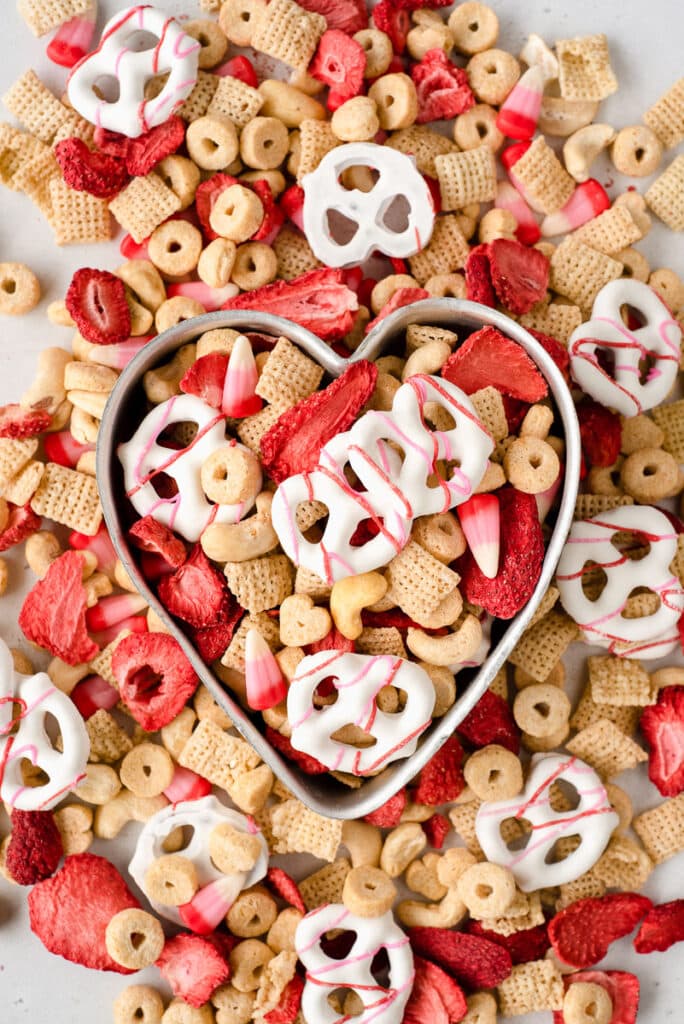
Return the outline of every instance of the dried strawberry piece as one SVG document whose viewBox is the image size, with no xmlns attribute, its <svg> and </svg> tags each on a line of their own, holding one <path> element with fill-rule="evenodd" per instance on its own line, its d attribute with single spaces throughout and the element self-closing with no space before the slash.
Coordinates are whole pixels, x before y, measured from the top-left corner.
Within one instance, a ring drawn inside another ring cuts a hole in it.
<svg viewBox="0 0 684 1024">
<path fill-rule="evenodd" d="M 604 406 L 588 398 L 584 398 L 576 407 L 579 423 L 583 454 L 588 463 L 593 466 L 604 467 L 612 466 L 618 459 L 621 447 L 621 423 L 619 415 L 611 411 Z"/>
<path fill-rule="evenodd" d="M 338 29 L 351 36 L 368 27 L 368 15 L 365 0 L 302 0 L 300 6 L 311 12 L 322 14 L 326 18 L 328 29 Z"/>
<path fill-rule="evenodd" d="M 265 733 L 267 739 L 276 750 L 289 760 L 294 762 L 299 768 L 307 774 L 314 775 L 325 773 L 329 770 L 315 758 L 293 747 L 289 739 L 267 725 Z"/>
<path fill-rule="evenodd" d="M 520 346 L 493 327 L 486 326 L 470 335 L 457 351 L 451 354 L 442 368 L 442 376 L 459 387 L 469 395 L 482 388 L 492 386 L 504 394 L 531 403 L 537 402 L 546 396 L 548 389 L 546 382 L 533 361 Z"/>
<path fill-rule="evenodd" d="M 640 727 L 649 747 L 648 775 L 663 796 L 674 797 L 684 791 L 684 686 L 667 686 L 659 691 L 657 704 L 644 708 L 640 721 Z"/>
<path fill-rule="evenodd" d="M 62 857 L 63 849 L 61 834 L 50 811 L 31 811 L 13 810 L 11 816 L 11 824 L 12 828 L 6 854 L 6 869 L 13 880 L 21 885 L 33 885 L 54 874 Z"/>
<path fill-rule="evenodd" d="M 34 436 L 48 429 L 50 425 L 52 417 L 47 411 L 39 409 L 24 409 L 18 404 L 10 404 L 0 407 L 0 438 L 20 439 Z"/>
<path fill-rule="evenodd" d="M 400 822 L 402 815 L 407 803 L 407 792 L 405 786 L 395 794 L 381 806 L 374 811 L 364 816 L 364 821 L 382 828 L 392 828 L 397 826 Z"/>
<path fill-rule="evenodd" d="M 166 608 L 171 614 L 196 628 L 211 626 L 226 619 L 228 615 L 230 599 L 225 577 L 214 568 L 198 542 L 194 547 L 186 561 L 172 574 L 163 577 L 158 583 L 158 596 Z"/>
<path fill-rule="evenodd" d="M 93 344 L 106 345 L 123 342 L 129 337 L 131 329 L 131 318 L 123 281 L 110 272 L 87 268 L 80 268 L 73 276 L 65 297 L 65 304 L 80 333 Z"/>
<path fill-rule="evenodd" d="M 158 554 L 172 567 L 177 568 L 183 564 L 187 555 L 185 544 L 165 525 L 154 519 L 150 514 L 136 521 L 128 532 L 128 536 L 132 543 L 142 551 Z"/>
<path fill-rule="evenodd" d="M 404 9 L 411 11 L 422 9 L 428 7 L 431 9 L 450 6 L 449 0 L 392 0 L 393 6 L 399 9 Z"/>
<path fill-rule="evenodd" d="M 272 1010 L 266 1013 L 263 1018 L 266 1024 L 294 1024 L 298 1017 L 304 986 L 304 981 L 299 975 L 295 974 L 280 994 L 278 1005 Z"/>
<path fill-rule="evenodd" d="M 470 989 L 492 988 L 510 975 L 512 967 L 510 955 L 502 946 L 481 937 L 444 928 L 428 927 L 415 927 L 408 930 L 411 947 L 418 955 L 434 961 L 460 983 Z"/>
<path fill-rule="evenodd" d="M 348 367 L 343 374 L 324 389 L 314 393 L 283 413 L 261 440 L 262 466 L 275 482 L 279 483 L 297 473 L 313 470 L 317 464 L 321 449 L 331 438 L 348 429 L 372 394 L 377 378 L 377 366 L 366 360 L 360 360 Z"/>
<path fill-rule="evenodd" d="M 320 38 L 316 52 L 308 69 L 310 75 L 329 86 L 335 98 L 331 110 L 360 93 L 362 89 L 366 62 L 365 52 L 361 44 L 344 32 L 330 27 Z"/>
<path fill-rule="evenodd" d="M 570 383 L 569 371 L 570 359 L 567 348 L 560 342 L 552 336 L 529 327 L 526 330 L 538 341 L 553 360 L 565 379 L 566 383 Z"/>
<path fill-rule="evenodd" d="M 304 189 L 298 185 L 292 185 L 283 192 L 280 198 L 280 206 L 284 213 L 301 232 L 304 232 L 303 221 Z"/>
<path fill-rule="evenodd" d="M 156 966 L 171 988 L 173 994 L 192 1006 L 198 1008 L 207 1002 L 217 987 L 227 981 L 230 975 L 230 966 L 227 959 L 212 941 L 202 936 L 188 933 L 182 933 L 166 941 L 161 955 L 156 962 Z"/>
<path fill-rule="evenodd" d="M 637 953 L 645 954 L 657 951 L 661 952 L 670 948 L 673 944 L 684 941 L 684 899 L 678 899 L 652 907 L 644 917 L 633 943 Z"/>
<path fill-rule="evenodd" d="M 499 571 L 492 580 L 485 576 L 469 550 L 458 560 L 458 570 L 462 577 L 462 589 L 468 601 L 479 605 L 496 617 L 506 619 L 512 618 L 530 599 L 540 575 L 544 558 L 544 541 L 534 496 L 506 487 L 497 492 L 500 505 L 500 521 L 501 525 Z"/>
<path fill-rule="evenodd" d="M 509 433 L 516 433 L 518 430 L 531 404 L 504 394 L 501 395 L 507 422 Z"/>
<path fill-rule="evenodd" d="M 113 916 L 126 909 L 140 907 L 139 902 L 131 892 L 115 867 L 105 858 L 88 853 L 67 856 L 61 869 L 57 874 L 38 883 L 28 895 L 28 901 L 31 929 L 48 951 L 67 960 L 92 969 L 128 974 L 133 972 L 116 963 L 108 954 L 105 939 L 106 928 Z"/>
<path fill-rule="evenodd" d="M 272 189 L 265 179 L 259 179 L 251 184 L 252 190 L 257 194 L 261 201 L 263 209 L 263 219 L 258 229 L 250 238 L 254 241 L 263 241 L 269 244 L 273 242 L 284 222 L 285 216 L 275 200 Z"/>
<path fill-rule="evenodd" d="M 395 54 L 402 54 L 406 46 L 406 39 L 411 27 L 410 17 L 406 10 L 397 8 L 390 0 L 382 0 L 373 9 L 372 16 L 375 27 L 389 36 Z"/>
<path fill-rule="evenodd" d="M 291 906 L 306 914 L 306 907 L 298 886 L 295 880 L 281 868 L 271 865 L 268 869 L 266 879 L 268 885 L 275 893 L 279 897 Z"/>
<path fill-rule="evenodd" d="M 366 325 L 365 332 L 367 334 L 382 321 L 392 313 L 401 308 L 430 297 L 430 293 L 426 289 L 418 287 L 403 287 L 396 290 L 388 301 L 382 308 L 375 318 Z"/>
<path fill-rule="evenodd" d="M 448 120 L 465 112 L 475 104 L 475 97 L 468 83 L 468 77 L 465 71 L 454 64 L 448 59 L 443 49 L 435 48 L 426 52 L 420 61 L 411 68 L 411 77 L 416 88 L 418 103 L 417 123 L 424 123 L 436 120 Z"/>
<path fill-rule="evenodd" d="M 342 337 L 351 330 L 358 305 L 356 294 L 344 285 L 342 271 L 326 268 L 312 270 L 290 281 L 278 280 L 270 284 L 228 300 L 221 308 L 226 309 L 254 309 L 283 316 L 308 329 L 324 340 L 332 340 Z"/>
<path fill-rule="evenodd" d="M 546 923 L 506 935 L 486 929 L 480 921 L 470 920 L 466 926 L 468 933 L 482 937 L 501 946 L 507 950 L 511 957 L 513 965 L 524 963 L 544 958 L 550 946 Z"/>
<path fill-rule="evenodd" d="M 538 249 L 525 246 L 516 240 L 499 238 L 489 244 L 490 269 L 494 289 L 502 305 L 516 315 L 521 315 L 530 311 L 534 305 L 543 299 L 547 289 L 549 273 L 549 259 Z"/>
<path fill-rule="evenodd" d="M 0 552 L 4 552 L 19 543 L 23 542 L 26 538 L 40 529 L 42 520 L 32 509 L 28 503 L 24 506 L 15 506 L 8 502 L 9 516 L 5 528 L 0 534 Z"/>
<path fill-rule="evenodd" d="M 323 638 L 310 644 L 306 645 L 306 654 L 313 654 L 328 650 L 334 650 L 346 653 L 352 653 L 355 649 L 354 641 L 346 637 L 333 625 L 328 634 Z"/>
<path fill-rule="evenodd" d="M 475 748 L 483 747 L 493 743 L 499 744 L 517 755 L 520 745 L 520 733 L 508 702 L 492 691 L 486 690 L 481 698 L 458 726 L 459 735 Z"/>
<path fill-rule="evenodd" d="M 126 167 L 131 176 L 144 176 L 150 172 L 154 166 L 171 154 L 175 153 L 185 140 L 185 124 L 179 116 L 172 116 L 166 122 L 151 129 L 136 138 L 130 138 L 126 154 Z"/>
<path fill-rule="evenodd" d="M 391 609 L 385 612 L 371 612 L 366 609 L 362 610 L 362 623 L 364 627 L 377 628 L 382 628 L 393 627 L 401 630 L 405 630 L 409 628 L 423 628 L 406 614 L 398 609 Z"/>
<path fill-rule="evenodd" d="M 420 957 L 414 957 L 415 974 L 411 994 L 405 1008 L 402 1020 L 403 1024 L 455 1024 L 463 1018 L 468 1010 L 465 996 L 459 985 L 448 974 L 435 964 Z"/>
<path fill-rule="evenodd" d="M 549 923 L 548 934 L 555 954 L 563 963 L 579 968 L 589 967 L 601 960 L 606 954 L 611 943 L 629 934 L 644 917 L 653 905 L 647 897 L 637 893 L 610 893 L 601 897 L 581 899 L 556 914 Z"/>
<path fill-rule="evenodd" d="M 98 149 L 103 153 L 123 159 L 125 161 L 130 140 L 129 137 L 115 131 L 97 126 L 94 132 L 94 142 Z"/>
<path fill-rule="evenodd" d="M 126 185 L 129 179 L 129 174 L 125 162 L 119 157 L 93 151 L 79 138 L 74 137 L 58 143 L 53 152 L 62 170 L 63 178 L 72 190 L 86 192 L 98 198 L 108 199 L 118 194 Z"/>
<path fill-rule="evenodd" d="M 117 681 L 122 699 L 137 722 L 147 731 L 153 732 L 168 724 L 178 714 L 197 688 L 199 680 L 176 640 L 169 635 L 161 633 L 137 633 L 125 637 L 117 646 L 112 659 L 112 670 Z"/>
<path fill-rule="evenodd" d="M 180 382 L 180 390 L 184 393 L 199 397 L 206 403 L 216 409 L 221 409 L 225 378 L 229 360 L 228 355 L 222 352 L 212 352 L 197 359 L 186 372 Z"/>
<path fill-rule="evenodd" d="M 220 622 L 213 625 L 190 630 L 189 634 L 195 647 L 204 661 L 209 664 L 224 654 L 245 611 L 237 602 L 232 601 L 226 621 Z"/>
<path fill-rule="evenodd" d="M 86 625 L 86 593 L 82 583 L 83 557 L 80 553 L 68 550 L 51 564 L 45 576 L 34 585 L 25 600 L 19 615 L 19 625 L 28 640 L 42 647 L 69 664 L 74 665 L 92 660 L 100 650 L 88 635 Z"/>
<path fill-rule="evenodd" d="M 451 736 L 426 764 L 419 774 L 417 787 L 412 794 L 413 803 L 437 806 L 457 799 L 465 787 L 462 769 L 463 751 L 457 736 Z"/>
<path fill-rule="evenodd" d="M 589 970 L 564 975 L 563 980 L 566 991 L 571 985 L 579 983 L 596 984 L 605 989 L 611 998 L 612 1006 L 612 1015 L 609 1024 L 636 1024 L 639 1006 L 640 986 L 638 978 L 632 973 L 620 971 L 596 971 Z M 566 1024 L 566 1019 L 562 1010 L 553 1012 L 553 1024 Z"/>
<path fill-rule="evenodd" d="M 212 229 L 209 218 L 214 205 L 219 196 L 224 190 L 232 185 L 239 184 L 238 179 L 221 171 L 200 184 L 197 188 L 195 195 L 195 209 L 205 236 L 210 241 L 219 237 L 217 233 Z"/>
<path fill-rule="evenodd" d="M 437 813 L 431 816 L 427 821 L 423 822 L 421 826 L 431 847 L 435 849 L 441 849 L 448 834 L 451 828 L 449 820 L 443 814 Z"/>
<path fill-rule="evenodd" d="M 481 244 L 471 249 L 467 258 L 465 268 L 466 296 L 468 300 L 478 302 L 493 308 L 497 305 L 492 283 L 487 244 Z"/>
</svg>

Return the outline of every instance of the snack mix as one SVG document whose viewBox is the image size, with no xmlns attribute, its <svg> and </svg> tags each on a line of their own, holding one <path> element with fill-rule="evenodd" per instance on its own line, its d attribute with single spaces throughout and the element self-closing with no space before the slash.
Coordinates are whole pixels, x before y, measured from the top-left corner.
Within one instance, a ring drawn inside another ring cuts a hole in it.
<svg viewBox="0 0 684 1024">
<path fill-rule="evenodd" d="M 642 113 L 642 123 L 616 128 L 597 121 L 600 102 L 618 89 L 605 35 L 545 41 L 532 33 L 518 56 L 498 48 L 498 15 L 485 4 L 379 0 L 200 0 L 202 18 L 173 18 L 156 6 L 130 6 L 99 28 L 95 0 L 18 0 L 19 12 L 69 78 L 60 98 L 28 69 L 2 98 L 15 123 L 0 124 L 0 180 L 38 205 L 61 245 L 110 241 L 121 228 L 119 268 L 81 268 L 47 314 L 53 326 L 72 330 L 71 348 L 44 347 L 33 385 L 0 413 L 0 552 L 22 545 L 35 580 L 18 617 L 26 641 L 51 657 L 45 672 L 0 640 L 0 793 L 10 826 L 0 848 L 0 869 L 8 883 L 27 886 L 31 929 L 51 953 L 83 966 L 127 975 L 156 966 L 160 985 L 129 983 L 114 1001 L 114 1024 L 483 1024 L 540 1010 L 557 1024 L 635 1024 L 640 986 L 635 974 L 598 967 L 613 942 L 633 933 L 637 953 L 662 951 L 684 939 L 684 899 L 657 904 L 638 892 L 656 866 L 684 849 L 684 668 L 652 662 L 681 651 L 684 607 L 684 520 L 671 509 L 684 491 L 684 401 L 675 399 L 684 319 L 684 282 L 668 267 L 652 268 L 637 247 L 656 217 L 676 233 L 684 224 L 684 78 Z M 504 667 L 437 753 L 385 804 L 358 821 L 326 818 L 302 804 L 247 743 L 198 677 L 177 639 L 183 636 L 292 769 L 349 792 L 413 753 L 536 591 L 567 468 L 562 422 L 538 363 L 503 329 L 436 324 L 420 314 L 374 359 L 350 357 L 392 312 L 436 296 L 470 300 L 503 312 L 531 333 L 572 389 L 582 440 L 581 495 L 554 577 Z M 120 372 L 154 336 L 186 320 L 214 310 L 273 312 L 319 336 L 345 363 L 334 378 L 288 336 L 204 325 L 164 363 L 144 373 L 141 405 L 116 453 L 125 494 L 119 512 L 138 572 L 175 622 L 173 633 L 137 590 L 106 532 L 94 470 L 99 426 Z M 42 286 L 26 265 L 0 264 L 0 314 L 20 316 L 39 304 Z M 610 199 L 591 166 L 604 149 L 627 178 L 655 177 Z M 145 905 L 107 857 L 107 846 L 131 821 L 140 824 L 128 872 Z M 636 816 L 617 775 L 642 764 L 653 786 L 651 808 Z M 584 691 L 572 708 L 563 656 L 589 643 Z M 15 585 L 8 562 L 0 559 L 0 593 Z"/>
</svg>

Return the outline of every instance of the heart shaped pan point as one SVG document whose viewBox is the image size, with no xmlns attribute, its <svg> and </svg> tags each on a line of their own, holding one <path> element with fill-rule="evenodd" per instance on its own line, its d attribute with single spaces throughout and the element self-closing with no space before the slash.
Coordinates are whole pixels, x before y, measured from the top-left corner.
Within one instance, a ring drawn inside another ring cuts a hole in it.
<svg viewBox="0 0 684 1024">
<path fill-rule="evenodd" d="M 296 797 L 320 815 L 344 819 L 359 818 L 377 809 L 410 780 L 439 749 L 481 697 L 521 637 L 551 581 L 573 518 L 579 480 L 581 450 L 578 423 L 570 392 L 553 360 L 530 334 L 504 314 L 470 301 L 448 298 L 426 299 L 395 311 L 373 329 L 349 359 L 342 358 L 311 332 L 284 318 L 255 311 L 218 311 L 184 321 L 146 344 L 125 368 L 110 395 L 102 418 L 97 447 L 97 477 L 105 521 L 115 548 L 134 584 L 179 643 L 199 677 L 244 737 Z M 557 518 L 547 548 L 540 577 L 530 602 L 512 619 L 480 668 L 465 670 L 459 675 L 459 693 L 453 706 L 427 729 L 414 756 L 396 761 L 353 791 L 329 775 L 309 776 L 274 750 L 255 722 L 229 694 L 151 590 L 138 567 L 127 539 L 122 511 L 127 505 L 121 467 L 116 454 L 119 443 L 128 439 L 144 405 L 143 374 L 172 356 L 177 349 L 207 331 L 221 327 L 287 337 L 336 378 L 349 364 L 361 359 L 375 360 L 411 324 L 426 324 L 473 330 L 490 324 L 519 344 L 535 362 L 547 382 L 563 426 L 565 446 L 565 470 Z"/>
</svg>

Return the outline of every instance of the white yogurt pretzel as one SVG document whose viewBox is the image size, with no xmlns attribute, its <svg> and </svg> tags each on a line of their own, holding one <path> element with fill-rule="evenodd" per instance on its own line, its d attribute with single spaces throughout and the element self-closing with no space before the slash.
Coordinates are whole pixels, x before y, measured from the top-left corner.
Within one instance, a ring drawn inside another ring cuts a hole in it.
<svg viewBox="0 0 684 1024">
<path fill-rule="evenodd" d="M 87 120 L 97 126 L 134 138 L 166 121 L 182 104 L 196 84 L 200 43 L 185 34 L 178 23 L 161 10 L 147 5 L 136 5 L 117 14 L 105 26 L 98 47 L 79 62 L 71 73 L 67 91 L 72 106 Z M 155 99 L 145 100 L 145 86 L 150 79 L 167 71 L 170 76 Z M 109 101 L 96 93 L 99 81 L 116 78 L 119 92 L 117 99 Z M 153 48 L 140 49 L 145 34 L 155 37 L 157 41 Z"/>
<path fill-rule="evenodd" d="M 299 664 L 290 685 L 287 698 L 287 713 L 292 729 L 291 742 L 293 747 L 315 757 L 330 769 L 365 775 L 378 770 L 394 760 L 414 754 L 419 737 L 430 723 L 435 701 L 434 687 L 427 673 L 415 663 L 390 655 L 376 656 L 327 650 L 306 657 Z M 374 746 L 361 749 L 332 738 L 332 734 L 351 722 L 376 739 Z M 400 712 L 388 714 L 378 708 L 376 700 L 381 688 L 392 685 L 406 692 L 406 704 Z M 313 701 L 314 693 L 322 681 L 333 677 L 337 700 L 334 704 L 318 708 Z"/>
<path fill-rule="evenodd" d="M 42 672 L 28 677 L 14 671 L 11 654 L 6 644 L 0 639 L 0 799 L 13 808 L 25 811 L 51 809 L 83 778 L 90 749 L 88 734 L 81 715 L 68 696 L 56 688 L 47 674 Z M 25 786 L 20 765 L 23 758 L 49 775 L 48 782 L 38 786 Z M 56 750 L 46 727 L 46 715 L 52 716 L 58 725 L 62 739 L 62 751 Z"/>
<path fill-rule="evenodd" d="M 344 267 L 360 264 L 377 250 L 389 256 L 404 258 L 416 253 L 427 245 L 432 234 L 435 216 L 430 190 L 416 167 L 414 158 L 392 149 L 368 141 L 337 146 L 327 154 L 314 171 L 304 176 L 301 183 L 304 193 L 303 222 L 305 234 L 317 258 L 329 266 Z M 379 178 L 368 193 L 358 189 L 346 190 L 339 180 L 345 169 L 356 165 L 370 167 L 379 172 Z M 336 241 L 330 228 L 329 215 L 332 211 L 340 214 L 357 225 L 354 236 L 345 243 Z M 409 205 L 406 227 L 399 231 L 392 229 L 390 212 L 387 224 L 385 218 L 393 202 L 401 196 Z"/>
<path fill-rule="evenodd" d="M 667 397 L 674 385 L 679 367 L 682 332 L 681 328 L 657 293 L 646 284 L 633 279 L 619 279 L 609 283 L 600 290 L 594 303 L 591 320 L 579 326 L 572 334 L 569 343 L 571 373 L 583 391 L 602 404 L 630 417 L 659 404 Z M 623 321 L 620 310 L 627 305 L 643 319 L 643 325 L 631 331 Z M 610 353 L 615 361 L 612 374 L 599 365 L 596 350 Z M 647 357 L 653 361 L 643 381 L 640 365 Z"/>
<path fill-rule="evenodd" d="M 189 844 L 178 853 L 192 861 L 195 867 L 200 888 L 227 876 L 213 865 L 209 852 L 209 837 L 214 828 L 226 822 L 242 833 L 257 834 L 262 847 L 258 860 L 250 872 L 237 872 L 229 878 L 235 882 L 235 899 L 243 889 L 248 888 L 265 876 L 268 868 L 269 851 L 264 838 L 245 816 L 223 805 L 216 797 L 210 795 L 202 798 L 170 805 L 151 817 L 145 824 L 138 838 L 134 855 L 129 865 L 129 872 L 140 889 L 145 893 L 145 876 L 152 863 L 167 852 L 163 848 L 163 841 L 177 828 L 189 828 L 193 830 Z M 152 908 L 160 915 L 178 924 L 183 924 L 177 908 L 159 904 L 149 899 Z"/>
<path fill-rule="evenodd" d="M 304 1018 L 317 1024 L 340 1024 L 344 1020 L 328 1001 L 328 996 L 337 989 L 352 989 L 365 1005 L 363 1011 L 352 1019 L 358 1024 L 401 1024 L 405 1007 L 411 992 L 414 976 L 413 957 L 408 937 L 396 924 L 391 911 L 377 918 L 359 918 L 339 904 L 325 904 L 308 914 L 300 921 L 295 934 L 295 949 L 306 970 L 306 979 L 302 996 L 301 1010 Z M 325 953 L 322 943 L 326 932 L 339 929 L 356 933 L 356 937 L 346 956 L 337 960 Z M 371 972 L 373 960 L 384 949 L 389 962 L 389 979 L 387 987 L 380 985 Z"/>
<path fill-rule="evenodd" d="M 225 432 L 225 416 L 194 395 L 179 395 L 158 405 L 146 416 L 131 439 L 118 447 L 118 455 L 124 470 L 124 480 L 128 498 L 140 516 L 151 515 L 192 542 L 197 541 L 209 523 L 237 523 L 251 507 L 254 501 L 243 502 L 233 505 L 213 504 L 208 501 L 201 484 L 201 466 L 213 452 L 227 444 Z M 185 449 L 175 450 L 158 444 L 159 435 L 173 425 L 187 421 L 197 424 L 197 434 Z M 172 478 L 177 486 L 177 493 L 171 498 L 161 498 L 154 487 L 154 477 L 161 473 Z M 243 445 L 236 446 L 246 451 Z"/>
<path fill-rule="evenodd" d="M 654 659 L 668 654 L 679 642 L 677 622 L 684 609 L 684 589 L 669 567 L 677 549 L 677 534 L 666 516 L 657 508 L 642 505 L 621 507 L 573 524 L 557 567 L 557 584 L 563 606 L 584 633 L 588 642 L 600 645 L 621 656 Z M 645 587 L 657 594 L 662 602 L 654 614 L 637 618 L 623 618 L 622 613 L 632 590 Z M 650 551 L 638 561 L 631 560 L 610 540 L 619 531 L 632 531 L 650 544 Z M 582 585 L 583 574 L 588 563 L 600 567 L 606 575 L 607 583 L 598 598 L 592 601 L 585 594 Z"/>
<path fill-rule="evenodd" d="M 476 835 L 488 861 L 507 867 L 512 871 L 521 890 L 527 892 L 568 883 L 578 878 L 593 866 L 602 854 L 619 819 L 611 806 L 604 786 L 594 770 L 578 758 L 562 753 L 535 755 L 525 788 L 522 793 L 510 800 L 481 803 L 475 822 Z M 510 850 L 501 835 L 500 824 L 510 818 L 527 821 L 533 830 L 524 849 Z M 572 785 L 578 793 L 579 802 L 573 810 L 555 811 L 551 803 L 551 786 L 560 779 Z M 546 859 L 559 839 L 576 835 L 580 836 L 580 845 L 562 860 L 548 863 Z"/>
</svg>

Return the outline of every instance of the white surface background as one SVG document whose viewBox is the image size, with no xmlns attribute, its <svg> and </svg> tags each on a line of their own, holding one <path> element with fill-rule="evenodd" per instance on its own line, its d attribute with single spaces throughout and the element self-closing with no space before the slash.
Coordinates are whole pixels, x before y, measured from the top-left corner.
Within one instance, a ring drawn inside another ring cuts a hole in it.
<svg viewBox="0 0 684 1024">
<path fill-rule="evenodd" d="M 549 40 L 603 31 L 609 38 L 612 62 L 620 83 L 620 91 L 601 105 L 598 118 L 619 127 L 640 121 L 640 115 L 683 71 L 681 35 L 684 19 L 680 0 L 537 0 L 523 4 L 518 0 L 491 0 L 502 24 L 499 44 L 517 54 L 526 35 L 533 30 Z M 110 1001 L 128 982 L 120 976 L 89 971 L 49 955 L 29 930 L 24 891 L 0 880 L 0 1018 L 4 1024 L 102 1024 L 111 1019 Z M 73 271 L 84 264 L 113 270 L 120 262 L 117 245 L 57 248 L 47 225 L 27 197 L 1 189 L 0 194 L 0 260 L 24 261 L 39 275 L 44 297 L 35 312 L 18 320 L 0 320 L 0 403 L 15 401 L 34 376 L 36 354 L 46 345 L 69 344 L 69 331 L 50 325 L 44 314 L 50 300 L 62 298 Z M 613 946 L 603 967 L 635 971 L 643 982 L 639 1024 L 663 1024 L 683 1019 L 684 961 L 681 945 L 664 954 L 638 957 L 628 938 Z M 44 56 L 47 39 L 35 40 L 18 15 L 12 0 L 0 0 L 0 95 L 30 65 L 59 95 L 67 75 Z M 0 610 L 0 636 L 11 645 L 21 643 L 15 616 L 30 579 L 20 552 L 9 553 L 11 584 Z M 657 226 L 640 246 L 654 267 L 670 266 L 684 276 L 684 247 L 680 238 Z M 653 900 L 662 901 L 682 896 L 682 855 L 655 870 L 645 890 Z M 656 805 L 661 799 L 641 769 L 620 776 L 618 783 L 628 789 L 638 810 Z M 139 826 L 129 826 L 116 843 L 96 844 L 93 848 L 125 867 Z M 171 12 L 198 15 L 194 3 L 158 0 L 158 5 Z M 596 163 L 595 174 L 615 195 L 611 165 L 606 161 Z M 100 1 L 100 23 L 127 5 L 119 0 Z M 8 820 L 0 809 L 0 837 L 8 831 Z M 518 1021 L 550 1021 L 550 1013 Z M 575 687 L 581 682 L 579 669 L 575 671 Z M 643 192 L 649 181 L 637 183 Z"/>
</svg>

